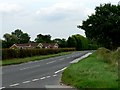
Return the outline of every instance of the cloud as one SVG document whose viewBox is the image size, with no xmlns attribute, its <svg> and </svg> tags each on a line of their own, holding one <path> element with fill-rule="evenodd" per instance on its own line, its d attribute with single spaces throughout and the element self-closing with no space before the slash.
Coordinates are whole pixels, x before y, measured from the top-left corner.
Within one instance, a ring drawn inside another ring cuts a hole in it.
<svg viewBox="0 0 120 90">
<path fill-rule="evenodd" d="M 103 3 L 109 3 L 109 2 L 113 3 L 118 4 L 118 0 L 0 0 L 0 14 L 3 13 L 4 13 L 4 15 L 0 15 L 4 18 L 0 18 L 0 21 L 4 20 L 2 21 L 4 22 L 0 22 L 2 26 L 0 26 L 1 30 L 3 30 L 2 33 L 6 33 L 6 32 L 10 33 L 12 29 L 13 30 L 16 30 L 14 29 L 20 28 L 31 35 L 32 38 L 35 38 L 36 34 L 40 33 L 47 34 L 45 33 L 50 33 L 54 38 L 57 37 L 66 37 L 66 38 L 70 35 L 72 35 L 76 33 L 84 34 L 83 30 L 78 29 L 77 26 L 77 25 L 82 23 L 83 20 L 86 20 L 87 17 L 93 13 L 96 6 L 98 6 Z"/>
<path fill-rule="evenodd" d="M 0 3 L 0 12 L 5 13 L 20 12 L 18 11 L 20 11 L 24 8 L 20 6 L 21 5 L 10 3 Z"/>
<path fill-rule="evenodd" d="M 80 17 L 82 18 L 88 16 L 86 15 L 90 14 L 94 12 L 93 10 L 89 8 L 85 8 L 82 4 L 74 2 L 75 3 L 71 2 L 66 2 L 62 3 L 64 2 L 61 2 L 57 3 L 50 7 L 40 8 L 40 9 L 36 11 L 36 14 L 40 19 L 45 20 L 54 20 L 52 21 L 56 20 L 54 21 L 59 20 L 63 20 L 74 19 Z"/>
</svg>

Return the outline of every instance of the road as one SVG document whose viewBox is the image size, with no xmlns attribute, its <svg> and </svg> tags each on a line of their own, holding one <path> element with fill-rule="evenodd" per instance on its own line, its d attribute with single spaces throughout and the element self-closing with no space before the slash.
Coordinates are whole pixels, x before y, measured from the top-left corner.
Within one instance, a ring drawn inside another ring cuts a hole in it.
<svg viewBox="0 0 120 90">
<path fill-rule="evenodd" d="M 2 87 L 0 88 L 59 88 L 60 86 L 60 79 L 62 72 L 66 67 L 70 65 L 70 62 L 77 58 L 81 57 L 82 56 L 88 52 L 86 51 L 82 51 L 80 52 L 74 52 L 71 54 L 62 56 L 54 57 L 38 61 L 37 61 L 26 63 L 21 64 L 17 65 L 13 65 L 7 66 L 2 67 Z"/>
</svg>

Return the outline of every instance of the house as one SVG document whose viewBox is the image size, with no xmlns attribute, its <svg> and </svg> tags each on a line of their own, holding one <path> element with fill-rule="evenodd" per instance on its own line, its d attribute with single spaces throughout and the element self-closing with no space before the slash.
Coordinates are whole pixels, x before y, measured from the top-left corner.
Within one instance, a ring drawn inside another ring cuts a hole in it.
<svg viewBox="0 0 120 90">
<path fill-rule="evenodd" d="M 39 45 L 43 45 L 40 47 L 45 48 L 58 48 L 58 44 L 56 43 L 42 43 Z"/>
<path fill-rule="evenodd" d="M 9 48 L 12 49 L 28 49 L 41 48 L 47 48 L 45 49 L 50 48 L 58 48 L 59 47 L 57 43 L 27 43 L 23 44 L 14 44 Z"/>
</svg>

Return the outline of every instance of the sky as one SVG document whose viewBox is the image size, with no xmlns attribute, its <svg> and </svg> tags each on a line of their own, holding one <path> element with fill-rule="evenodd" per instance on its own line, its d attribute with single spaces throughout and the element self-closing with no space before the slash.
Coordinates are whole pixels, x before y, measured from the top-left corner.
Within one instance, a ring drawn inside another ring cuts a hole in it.
<svg viewBox="0 0 120 90">
<path fill-rule="evenodd" d="M 89 15 L 93 14 L 95 11 L 95 7 L 101 5 L 99 4 L 109 3 L 117 5 L 119 1 L 120 0 L 0 0 L 0 38 L 2 38 L 5 33 L 9 33 L 9 34 L 17 29 L 21 29 L 24 33 L 28 33 L 30 36 L 32 41 L 33 40 L 38 36 L 36 35 L 41 34 L 45 35 L 50 34 L 52 37 L 52 39 L 59 38 L 63 38 L 67 39 L 70 36 L 75 34 L 79 34 L 85 36 L 84 30 L 80 29 L 77 28 L 77 25 L 81 25 L 83 20 L 85 20 L 87 19 Z"/>
</svg>

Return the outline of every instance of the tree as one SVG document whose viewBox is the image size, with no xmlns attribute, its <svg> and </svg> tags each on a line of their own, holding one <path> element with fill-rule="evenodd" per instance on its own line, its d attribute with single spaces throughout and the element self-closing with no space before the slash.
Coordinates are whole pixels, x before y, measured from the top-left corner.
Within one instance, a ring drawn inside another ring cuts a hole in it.
<svg viewBox="0 0 120 90">
<path fill-rule="evenodd" d="M 24 43 L 28 43 L 30 40 L 30 36 L 26 33 L 24 33 L 20 30 L 18 29 L 16 30 L 10 34 L 7 33 L 3 35 L 3 38 L 6 39 L 2 41 L 3 48 L 8 48 L 14 44 L 16 43 L 20 43 L 20 44 Z"/>
<path fill-rule="evenodd" d="M 28 34 L 27 33 L 23 33 L 22 35 L 21 33 L 20 39 L 20 43 L 28 43 L 30 40 L 30 38 Z"/>
<path fill-rule="evenodd" d="M 74 49 L 77 45 L 77 43 L 74 37 L 69 37 L 67 41 L 68 48 L 69 47 L 73 47 Z"/>
<path fill-rule="evenodd" d="M 68 38 L 67 42 L 69 47 L 74 47 L 78 50 L 83 50 L 88 49 L 88 40 L 84 37 L 78 34 L 74 35 L 72 35 L 72 36 Z"/>
<path fill-rule="evenodd" d="M 107 4 L 103 4 L 105 5 L 100 5 L 100 6 L 95 8 L 95 14 L 93 14 L 90 16 L 88 18 L 85 22 L 84 20 L 81 26 L 79 24 L 78 28 L 80 28 L 84 30 L 85 30 L 86 37 L 90 40 L 95 41 L 103 46 L 105 46 L 105 47 L 110 49 L 113 48 L 118 48 L 116 47 L 120 46 L 120 38 L 119 40 L 120 36 L 120 5 L 115 5 Z"/>
<path fill-rule="evenodd" d="M 15 37 L 19 38 L 17 39 L 20 40 L 21 36 L 23 33 L 20 29 L 16 29 L 15 31 L 10 34 L 17 36 Z"/>
<path fill-rule="evenodd" d="M 53 42 L 58 44 L 59 46 L 59 47 L 63 48 L 67 47 L 67 43 L 66 39 L 62 38 L 63 39 L 57 38 L 53 40 Z"/>
<path fill-rule="evenodd" d="M 50 43 L 51 41 L 51 36 L 49 35 L 45 35 L 39 34 L 38 34 L 36 39 L 35 37 L 35 42 L 40 43 Z"/>
<path fill-rule="evenodd" d="M 62 38 L 60 43 L 60 47 L 63 48 L 67 47 L 67 43 L 66 39 Z"/>
<path fill-rule="evenodd" d="M 14 35 L 13 35 L 6 33 L 5 35 L 4 33 L 3 39 L 4 37 L 5 41 L 3 41 L 3 47 L 8 48 L 15 43 L 17 43 L 18 40 L 16 36 Z"/>
<path fill-rule="evenodd" d="M 20 29 L 18 29 L 13 32 L 11 34 L 17 37 L 18 41 L 17 43 L 26 43 L 30 42 L 30 37 L 27 33 L 23 33 Z"/>
</svg>

